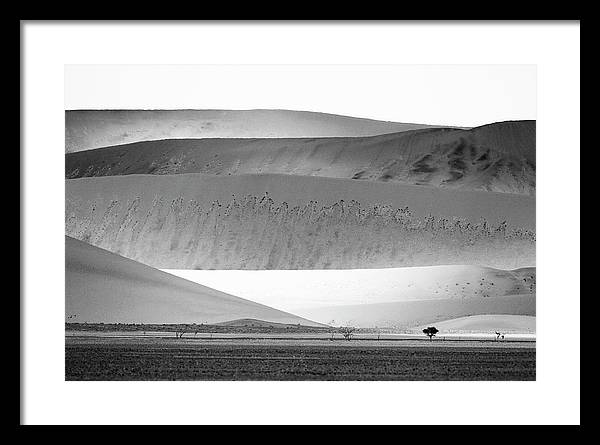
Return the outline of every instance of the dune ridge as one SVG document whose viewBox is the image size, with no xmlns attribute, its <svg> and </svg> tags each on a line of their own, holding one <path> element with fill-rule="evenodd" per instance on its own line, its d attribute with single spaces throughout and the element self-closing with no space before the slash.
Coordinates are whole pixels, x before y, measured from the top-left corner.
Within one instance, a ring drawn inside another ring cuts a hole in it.
<svg viewBox="0 0 600 445">
<path fill-rule="evenodd" d="M 366 136 L 439 126 L 408 123 L 400 123 L 307 111 L 255 109 L 254 110 L 186 110 L 65 110 L 65 136 L 67 153 L 107 146 L 158 139 L 177 138 L 257 138 L 359 136 Z"/>
<path fill-rule="evenodd" d="M 141 142 L 67 154 L 65 158 L 67 179 L 86 177 L 140 174 L 167 175 L 187 173 L 202 173 L 221 176 L 268 173 L 303 176 L 312 176 L 421 185 L 463 190 L 478 190 L 529 195 L 535 195 L 535 121 L 510 121 L 495 123 L 470 129 L 442 128 L 420 129 L 367 137 L 300 138 L 200 139 L 170 139 Z"/>
</svg>

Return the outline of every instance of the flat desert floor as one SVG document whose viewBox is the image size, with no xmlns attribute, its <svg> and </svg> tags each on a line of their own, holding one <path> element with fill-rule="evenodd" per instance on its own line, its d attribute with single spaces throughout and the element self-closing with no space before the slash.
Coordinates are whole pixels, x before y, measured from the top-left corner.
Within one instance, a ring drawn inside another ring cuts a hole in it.
<svg viewBox="0 0 600 445">
<path fill-rule="evenodd" d="M 220 336 L 211 338 L 140 337 L 126 336 L 118 338 L 112 336 L 66 335 L 65 380 L 324 380 L 516 380 L 535 380 L 535 341 L 520 341 L 468 340 L 399 338 L 395 339 L 357 338 L 350 341 L 332 340 L 326 334 L 312 338 L 262 338 L 246 336 L 238 338 Z"/>
</svg>

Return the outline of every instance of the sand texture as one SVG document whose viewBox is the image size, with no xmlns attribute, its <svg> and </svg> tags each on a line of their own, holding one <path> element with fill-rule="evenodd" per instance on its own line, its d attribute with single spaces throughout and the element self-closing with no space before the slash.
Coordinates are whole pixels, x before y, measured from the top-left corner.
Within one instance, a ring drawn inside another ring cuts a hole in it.
<svg viewBox="0 0 600 445">
<path fill-rule="evenodd" d="M 491 124 L 471 129 L 439 128 L 415 130 L 369 137 L 355 137 L 275 139 L 271 138 L 201 139 L 169 139 L 135 143 L 67 154 L 65 174 L 68 179 L 85 177 L 139 174 L 168 175 L 186 173 L 202 173 L 220 176 L 248 174 L 274 174 L 352 179 L 363 182 L 370 181 L 422 185 L 461 190 L 477 190 L 534 195 L 536 186 L 535 121 L 511 121 Z"/>
<path fill-rule="evenodd" d="M 444 190 L 436 188 L 338 179 L 276 175 L 246 175 L 223 177 L 195 174 L 163 176 L 136 175 L 68 180 L 66 184 L 66 234 L 75 238 L 154 267 L 171 269 L 325 269 L 370 268 L 464 264 L 509 269 L 535 266 L 535 197 L 502 193 Z"/>
</svg>

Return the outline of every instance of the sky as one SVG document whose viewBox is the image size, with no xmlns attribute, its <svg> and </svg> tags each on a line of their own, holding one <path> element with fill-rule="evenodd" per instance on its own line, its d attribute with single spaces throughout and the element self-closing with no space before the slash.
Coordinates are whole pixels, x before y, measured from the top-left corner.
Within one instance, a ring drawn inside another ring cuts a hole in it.
<svg viewBox="0 0 600 445">
<path fill-rule="evenodd" d="M 284 109 L 322 112 L 397 122 L 461 126 L 469 127 L 505 120 L 536 119 L 536 65 L 65 65 L 65 109 Z"/>
</svg>

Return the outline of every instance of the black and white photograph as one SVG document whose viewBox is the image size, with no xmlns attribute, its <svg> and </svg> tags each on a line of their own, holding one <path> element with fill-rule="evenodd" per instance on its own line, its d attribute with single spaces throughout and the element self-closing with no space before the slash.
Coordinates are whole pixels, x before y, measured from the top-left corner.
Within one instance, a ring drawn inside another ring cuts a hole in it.
<svg viewBox="0 0 600 445">
<path fill-rule="evenodd" d="M 412 81 L 417 96 L 435 78 L 471 80 L 471 93 L 483 94 L 490 109 L 505 106 L 515 119 L 479 124 L 487 110 L 470 109 L 471 126 L 427 122 L 409 123 L 294 109 L 65 109 L 65 289 L 66 380 L 535 380 L 536 295 L 535 220 L 536 161 L 535 66 L 254 67 L 150 66 L 66 66 L 66 88 L 95 90 L 105 76 L 134 76 L 141 80 L 168 75 L 203 83 L 275 76 L 290 83 L 302 73 L 308 87 L 318 93 L 318 79 L 363 77 L 354 89 L 368 88 L 372 80 Z M 397 97 L 394 93 L 377 98 L 386 110 Z M 449 104 L 427 101 L 427 107 L 447 109 Z M 450 95 L 439 94 L 437 101 L 450 100 Z"/>
<path fill-rule="evenodd" d="M 543 178 L 559 181 L 560 174 L 537 166 L 536 158 L 549 155 L 548 138 L 538 131 L 546 108 L 544 68 L 539 65 L 497 57 L 476 63 L 438 58 L 436 64 L 413 61 L 342 63 L 288 62 L 222 63 L 200 57 L 149 64 L 149 57 L 91 58 L 72 59 L 62 64 L 62 83 L 54 95 L 62 98 L 61 119 L 53 119 L 52 132 L 64 138 L 64 145 L 42 147 L 61 169 L 52 173 L 58 185 L 46 202 L 63 220 L 35 220 L 35 229 L 55 238 L 65 254 L 51 261 L 61 290 L 49 293 L 56 339 L 63 341 L 54 378 L 81 391 L 137 383 L 169 391 L 182 383 L 195 392 L 214 384 L 227 384 L 228 394 L 239 394 L 249 381 L 285 396 L 287 384 L 301 382 L 306 391 L 320 391 L 317 385 L 394 384 L 418 392 L 417 386 L 428 382 L 478 385 L 469 390 L 478 393 L 486 385 L 539 385 L 548 349 L 538 342 L 562 336 L 578 343 L 579 332 L 569 312 L 579 306 L 579 282 L 571 282 L 572 294 L 563 294 L 564 321 L 557 325 L 542 305 L 558 304 L 545 263 L 578 262 L 578 258 L 548 257 L 548 230 L 537 233 L 546 223 L 538 201 L 548 202 Z M 578 196 L 555 196 L 554 212 L 566 217 Z M 563 149 L 576 156 L 578 176 L 579 135 L 574 146 Z M 443 399 L 442 413 L 453 409 L 453 402 Z M 148 386 L 145 397 L 161 397 Z M 578 250 L 578 232 L 570 243 Z M 536 283 L 540 261 L 540 292 Z"/>
</svg>

